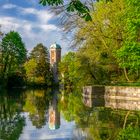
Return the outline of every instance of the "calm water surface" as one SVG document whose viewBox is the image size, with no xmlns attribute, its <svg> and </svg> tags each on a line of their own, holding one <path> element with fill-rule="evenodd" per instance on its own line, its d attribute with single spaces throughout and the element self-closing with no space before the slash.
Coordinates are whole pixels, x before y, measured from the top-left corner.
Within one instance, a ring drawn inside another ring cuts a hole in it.
<svg viewBox="0 0 140 140">
<path fill-rule="evenodd" d="M 47 90 L 26 90 L 22 91 L 20 90 L 8 91 L 0 91 L 0 139 L 5 140 L 130 140 L 140 140 L 140 112 L 137 108 L 138 104 L 132 101 L 110 99 L 98 98 L 98 97 L 93 99 L 89 98 L 83 98 L 79 92 L 75 91 L 76 92 L 61 91 L 61 94 L 55 91 Z M 127 107 L 132 106 L 129 108 Z"/>
</svg>

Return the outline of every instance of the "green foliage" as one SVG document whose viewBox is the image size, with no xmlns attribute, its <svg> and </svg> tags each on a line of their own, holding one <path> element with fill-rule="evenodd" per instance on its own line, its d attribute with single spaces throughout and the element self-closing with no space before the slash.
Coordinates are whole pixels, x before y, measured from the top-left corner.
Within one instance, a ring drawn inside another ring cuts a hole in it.
<svg viewBox="0 0 140 140">
<path fill-rule="evenodd" d="M 68 6 L 66 8 L 67 11 L 70 12 L 77 12 L 79 16 L 80 16 L 86 20 L 87 21 L 91 21 L 92 20 L 90 15 L 89 12 L 89 8 L 79 0 L 73 0 L 75 1 L 71 0 L 68 4 Z M 58 6 L 59 5 L 63 5 L 64 3 L 64 1 L 62 0 L 40 0 L 40 2 L 38 2 L 44 6 L 49 5 L 54 6 L 54 5 Z"/>
<path fill-rule="evenodd" d="M 37 46 L 33 48 L 33 50 L 31 51 L 29 59 L 24 65 L 25 71 L 26 69 L 27 80 L 29 84 L 42 85 L 50 85 L 51 83 L 52 78 L 51 80 L 52 75 L 50 69 L 49 58 L 49 54 L 47 48 L 40 43 L 41 44 L 37 44 Z"/>
<path fill-rule="evenodd" d="M 0 91 L 2 94 L 0 96 L 0 128 L 0 139 L 7 140 L 18 140 L 20 135 L 22 132 L 25 125 L 25 119 L 24 117 L 20 115 L 22 104 L 22 99 L 20 94 L 21 90 L 17 92 L 19 93 L 17 95 L 15 91 L 13 94 L 11 90 L 9 94 L 7 91 Z M 19 101 L 20 99 L 20 103 Z"/>
<path fill-rule="evenodd" d="M 47 120 L 46 119 L 46 115 L 45 117 L 48 108 L 49 106 L 49 98 L 50 100 L 49 96 L 46 95 L 46 91 L 44 90 L 37 90 L 33 91 L 35 90 L 31 91 L 33 90 L 30 90 L 26 91 L 27 96 L 25 102 L 25 104 L 23 108 L 24 111 L 29 112 L 29 116 L 32 122 L 33 126 L 36 126 L 37 128 L 41 128 L 45 125 Z"/>
<path fill-rule="evenodd" d="M 85 107 L 82 101 L 82 97 L 81 94 L 78 89 L 74 90 L 71 90 L 71 91 L 68 89 L 67 89 L 63 91 L 62 90 L 62 94 L 60 96 L 59 108 L 61 111 L 64 117 L 67 121 L 72 121 L 73 119 L 76 123 L 80 122 L 83 117 L 88 113 L 89 109 Z"/>
<path fill-rule="evenodd" d="M 140 139 L 140 135 L 139 131 L 140 133 L 140 128 L 136 126 L 129 125 L 127 128 L 123 129 L 119 132 L 119 134 L 116 139 L 117 140 L 139 140 Z"/>
<path fill-rule="evenodd" d="M 76 60 L 76 54 L 74 52 L 70 52 L 64 56 L 61 61 L 59 65 L 60 77 L 62 84 L 64 84 L 64 86 L 71 89 L 71 88 L 75 88 L 72 86 L 76 86 L 78 81 L 80 80 L 80 77 L 77 76 L 78 72 L 78 64 Z"/>
<path fill-rule="evenodd" d="M 50 74 L 49 72 L 50 68 L 49 59 L 49 53 L 47 48 L 40 43 L 41 44 L 37 44 L 37 46 L 32 49 L 34 50 L 32 50 L 30 55 L 30 59 L 35 59 L 36 63 L 37 63 L 36 70 L 36 75 L 39 76 L 46 77 Z"/>
<path fill-rule="evenodd" d="M 61 82 L 64 86 L 66 88 L 73 89 L 79 87 L 81 87 L 85 85 L 89 85 L 94 83 L 95 84 L 105 84 L 105 82 L 107 83 L 108 78 L 107 78 L 105 74 L 106 74 L 105 71 L 103 71 L 102 67 L 97 67 L 96 63 L 93 63 L 89 55 L 88 57 L 86 53 L 83 49 L 76 53 L 72 52 L 70 52 L 63 57 L 59 65 L 60 77 Z"/>
<path fill-rule="evenodd" d="M 25 71 L 26 69 L 26 73 L 27 79 L 30 80 L 28 81 L 33 80 L 34 76 L 35 78 L 37 64 L 35 60 L 36 59 L 31 59 L 24 64 Z"/>
<path fill-rule="evenodd" d="M 89 8 L 82 3 L 81 1 L 77 0 L 75 1 L 71 1 L 66 9 L 67 9 L 68 12 L 72 12 L 77 11 L 78 15 L 85 19 L 87 21 L 91 21 L 92 19 L 89 13 Z"/>
<path fill-rule="evenodd" d="M 9 74 L 13 72 L 17 72 L 21 70 L 23 62 L 24 63 L 26 59 L 26 52 L 28 51 L 26 51 L 24 43 L 23 43 L 21 38 L 19 34 L 17 32 L 11 31 L 5 35 L 2 40 L 2 42 L 0 46 L 1 56 L 0 55 L 1 59 L 1 66 L 2 64 L 1 72 L 3 76 L 3 78 L 7 78 Z"/>
<path fill-rule="evenodd" d="M 140 35 L 140 12 L 139 14 L 140 6 L 140 2 L 138 1 L 131 1 L 125 0 L 125 6 L 126 6 L 125 10 L 125 14 L 123 15 L 122 16 L 124 23 L 125 21 L 124 28 L 124 35 L 123 44 L 121 48 L 117 51 L 117 56 L 120 66 L 123 67 L 128 68 L 128 70 L 133 71 L 137 71 L 140 67 L 140 45 L 139 41 Z"/>
<path fill-rule="evenodd" d="M 53 5 L 51 6 L 55 5 L 58 5 L 63 4 L 64 1 L 62 0 L 40 0 L 40 2 L 38 2 L 44 6 L 49 5 Z"/>
<path fill-rule="evenodd" d="M 79 62 L 79 69 L 78 69 L 80 73 L 81 77 L 81 81 L 83 84 L 83 85 L 100 84 L 105 84 L 105 83 L 107 84 L 109 80 L 109 77 L 108 77 L 106 69 L 103 69 L 102 65 L 98 63 L 100 63 L 101 62 L 97 62 L 96 58 L 99 59 L 96 57 L 95 59 L 94 53 L 96 53 L 92 51 L 91 48 L 87 49 L 88 48 L 82 48 L 81 50 L 80 48 L 76 55 Z"/>
</svg>

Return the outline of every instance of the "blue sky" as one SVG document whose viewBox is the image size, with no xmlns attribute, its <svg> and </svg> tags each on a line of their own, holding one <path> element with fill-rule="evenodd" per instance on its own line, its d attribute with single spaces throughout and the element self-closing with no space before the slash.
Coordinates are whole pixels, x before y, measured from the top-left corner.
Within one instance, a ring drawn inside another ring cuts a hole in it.
<svg viewBox="0 0 140 140">
<path fill-rule="evenodd" d="M 38 43 L 43 43 L 46 47 L 50 48 L 48 47 L 55 42 L 56 42 L 62 46 L 62 54 L 63 54 L 68 51 L 68 41 L 64 38 L 63 37 L 64 33 L 63 33 L 62 29 L 58 28 L 57 24 L 58 19 L 57 19 L 56 15 L 55 15 L 49 11 L 47 7 L 44 7 L 38 4 L 38 0 L 0 0 L 0 20 L 1 30 L 5 33 L 9 32 L 11 30 L 18 31 L 22 38 L 25 44 L 28 51 L 31 51 L 34 46 Z"/>
</svg>

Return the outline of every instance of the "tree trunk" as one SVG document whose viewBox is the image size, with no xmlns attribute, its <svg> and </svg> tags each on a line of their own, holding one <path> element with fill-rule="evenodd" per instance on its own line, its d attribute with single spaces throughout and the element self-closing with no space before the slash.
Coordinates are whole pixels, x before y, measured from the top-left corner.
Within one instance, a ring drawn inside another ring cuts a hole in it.
<svg viewBox="0 0 140 140">
<path fill-rule="evenodd" d="M 125 129 L 126 125 L 127 119 L 130 113 L 130 111 L 128 111 L 124 119 L 123 129 Z"/>
<path fill-rule="evenodd" d="M 129 78 L 128 77 L 127 72 L 125 67 L 123 68 L 125 77 L 128 82 L 131 82 Z"/>
</svg>

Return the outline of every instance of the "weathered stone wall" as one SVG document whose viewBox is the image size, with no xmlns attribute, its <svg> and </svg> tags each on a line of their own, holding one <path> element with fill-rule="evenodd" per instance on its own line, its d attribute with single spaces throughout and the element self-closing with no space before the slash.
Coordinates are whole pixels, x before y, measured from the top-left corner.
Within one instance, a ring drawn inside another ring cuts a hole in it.
<svg viewBox="0 0 140 140">
<path fill-rule="evenodd" d="M 140 87 L 131 87 L 117 86 L 105 86 L 105 95 L 108 96 L 117 96 L 128 97 L 132 97 L 132 98 L 136 97 L 140 97 Z"/>
<path fill-rule="evenodd" d="M 83 101 L 85 104 L 85 105 L 90 107 L 97 106 L 102 106 L 109 107 L 117 109 L 135 110 L 140 110 L 140 87 L 132 87 L 114 86 L 87 86 L 83 88 Z"/>
<path fill-rule="evenodd" d="M 121 99 L 113 98 L 115 99 L 109 98 L 105 98 L 105 107 L 108 107 L 116 109 L 132 110 L 140 110 L 140 98 L 136 100 L 130 99 L 132 100 L 125 99 Z"/>
<path fill-rule="evenodd" d="M 131 87 L 115 86 L 106 86 L 105 89 L 105 106 L 108 107 L 114 108 L 117 109 L 135 110 L 140 110 L 140 87 Z"/>
</svg>

